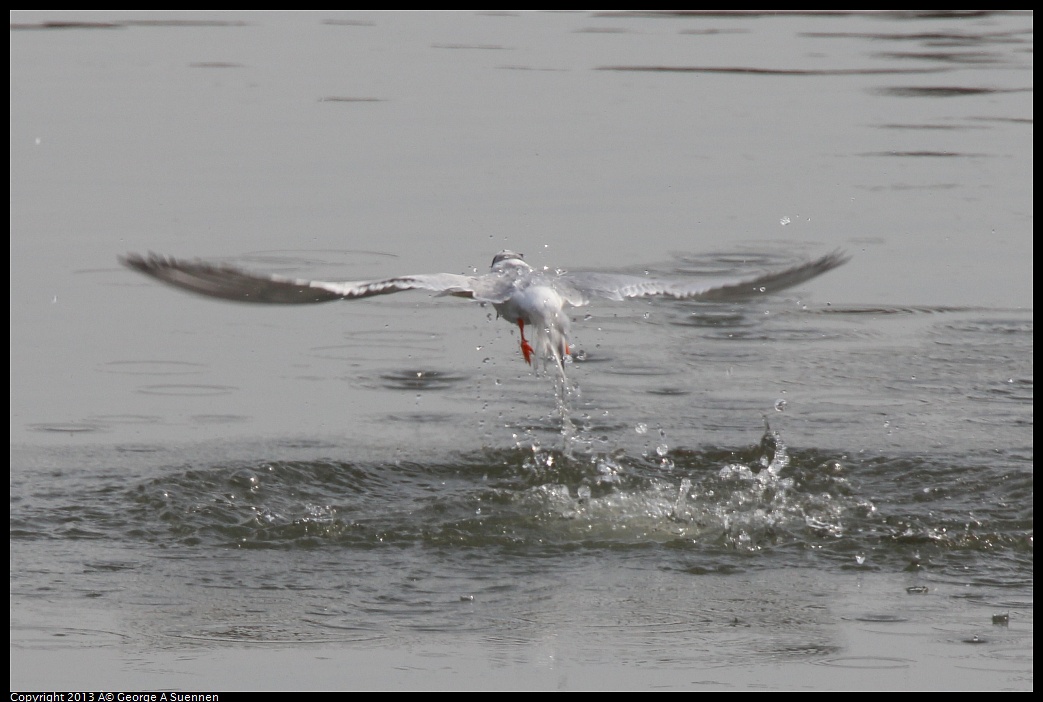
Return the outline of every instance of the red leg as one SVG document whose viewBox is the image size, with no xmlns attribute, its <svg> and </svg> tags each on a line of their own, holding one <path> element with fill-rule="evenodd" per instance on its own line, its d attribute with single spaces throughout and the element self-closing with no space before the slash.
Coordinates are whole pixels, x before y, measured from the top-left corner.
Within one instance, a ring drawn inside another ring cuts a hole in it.
<svg viewBox="0 0 1043 702">
<path fill-rule="evenodd" d="M 520 331 L 521 339 L 521 349 L 526 362 L 531 365 L 531 359 L 533 352 L 533 348 L 526 339 L 524 333 L 524 321 L 520 318 L 517 323 Z"/>
</svg>

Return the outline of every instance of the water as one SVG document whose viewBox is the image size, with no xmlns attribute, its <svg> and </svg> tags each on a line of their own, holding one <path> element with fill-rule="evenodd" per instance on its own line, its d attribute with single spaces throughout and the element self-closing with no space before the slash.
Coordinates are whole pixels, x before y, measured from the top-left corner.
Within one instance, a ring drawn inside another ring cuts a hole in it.
<svg viewBox="0 0 1043 702">
<path fill-rule="evenodd" d="M 1032 14 L 746 16 L 559 13 L 486 14 L 13 14 L 11 20 L 11 688 L 1032 689 Z M 842 247 L 854 256 L 846 266 L 795 290 L 753 304 L 601 303 L 573 311 L 576 350 L 567 393 L 522 363 L 515 330 L 471 302 L 406 295 L 304 309 L 255 308 L 191 298 L 131 274 L 114 262 L 127 249 L 203 257 L 300 277 L 356 279 L 425 271 L 471 272 L 507 246 L 537 265 L 678 276 L 757 273 Z"/>
</svg>

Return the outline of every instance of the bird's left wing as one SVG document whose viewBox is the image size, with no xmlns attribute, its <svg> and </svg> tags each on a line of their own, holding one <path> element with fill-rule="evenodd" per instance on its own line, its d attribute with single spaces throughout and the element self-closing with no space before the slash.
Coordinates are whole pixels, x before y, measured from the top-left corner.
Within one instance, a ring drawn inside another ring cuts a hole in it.
<svg viewBox="0 0 1043 702">
<path fill-rule="evenodd" d="M 424 290 L 446 295 L 473 297 L 473 277 L 444 273 L 412 275 L 379 280 L 335 282 L 315 281 L 248 272 L 230 265 L 207 263 L 199 260 L 187 261 L 149 253 L 148 257 L 132 253 L 119 259 L 123 265 L 178 288 L 204 296 L 241 302 L 276 304 L 310 304 L 342 299 L 356 299 L 410 290 Z"/>
<path fill-rule="evenodd" d="M 563 273 L 555 278 L 555 286 L 565 297 L 569 303 L 578 306 L 588 304 L 593 296 L 619 301 L 630 298 L 662 296 L 671 298 L 707 301 L 735 301 L 777 292 L 810 280 L 847 262 L 848 256 L 838 251 L 808 262 L 778 271 L 747 278 L 708 280 L 665 280 L 637 276 L 587 272 Z"/>
</svg>

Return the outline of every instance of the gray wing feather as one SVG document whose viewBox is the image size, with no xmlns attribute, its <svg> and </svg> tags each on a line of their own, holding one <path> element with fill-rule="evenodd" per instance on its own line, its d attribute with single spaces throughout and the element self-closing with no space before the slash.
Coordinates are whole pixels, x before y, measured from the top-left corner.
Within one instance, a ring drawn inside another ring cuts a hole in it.
<svg viewBox="0 0 1043 702">
<path fill-rule="evenodd" d="M 619 301 L 629 298 L 661 296 L 665 297 L 706 301 L 736 301 L 773 293 L 798 285 L 829 271 L 847 262 L 849 257 L 838 251 L 814 260 L 779 271 L 751 278 L 708 281 L 667 280 L 601 273 L 565 273 L 558 277 L 556 285 L 565 295 L 571 305 L 588 305 L 592 296 Z"/>
<path fill-rule="evenodd" d="M 314 281 L 251 273 L 230 265 L 206 263 L 198 260 L 186 261 L 154 254 L 147 255 L 129 254 L 119 259 L 123 265 L 180 289 L 208 297 L 241 302 L 277 304 L 311 304 L 343 299 L 355 299 L 410 290 L 426 290 L 440 294 L 473 297 L 471 277 L 451 274 L 430 274 L 398 277 L 380 280 L 337 282 Z"/>
</svg>

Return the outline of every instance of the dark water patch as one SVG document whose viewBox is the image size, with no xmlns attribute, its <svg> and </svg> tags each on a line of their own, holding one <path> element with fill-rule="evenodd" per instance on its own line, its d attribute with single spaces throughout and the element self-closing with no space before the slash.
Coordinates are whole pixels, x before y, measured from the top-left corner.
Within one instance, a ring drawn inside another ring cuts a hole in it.
<svg viewBox="0 0 1043 702">
<path fill-rule="evenodd" d="M 438 391 L 450 389 L 468 380 L 468 376 L 464 375 L 435 370 L 415 370 L 403 369 L 385 372 L 380 374 L 375 378 L 363 378 L 360 384 L 364 387 L 392 390 L 421 391 Z"/>
<path fill-rule="evenodd" d="M 961 97 L 1030 91 L 1030 88 L 1012 89 L 1002 89 L 983 87 L 949 86 L 888 86 L 890 87 L 872 88 L 873 92 L 884 96 L 917 98 L 921 97 L 934 98 L 942 98 Z"/>
<path fill-rule="evenodd" d="M 79 30 L 86 29 L 90 30 L 101 29 L 120 29 L 126 27 L 125 23 L 119 22 L 73 21 L 66 21 L 57 20 L 33 23 L 10 23 L 10 31 L 45 30 Z"/>
<path fill-rule="evenodd" d="M 921 52 L 879 52 L 873 56 L 886 60 L 912 60 L 974 65 L 991 64 L 1001 63 L 1006 60 L 999 54 L 990 52 L 954 52 L 925 51 Z"/>
<path fill-rule="evenodd" d="M 83 422 L 58 422 L 54 423 L 37 423 L 26 425 L 30 431 L 39 432 L 75 434 L 83 434 L 96 433 L 106 431 L 106 428 L 102 424 Z"/>
<path fill-rule="evenodd" d="M 302 631 L 297 628 L 273 626 L 268 623 L 239 623 L 228 626 L 218 626 L 186 632 L 173 632 L 172 636 L 187 640 L 219 643 L 287 645 L 294 644 L 325 644 L 341 642 L 356 642 L 377 640 L 381 637 L 369 635 L 364 637 L 320 635 L 314 632 Z"/>
<path fill-rule="evenodd" d="M 752 30 L 735 28 L 710 28 L 706 29 L 682 29 L 677 33 L 684 35 L 706 35 L 729 34 L 743 34 L 748 33 Z"/>
<path fill-rule="evenodd" d="M 996 32 L 802 32 L 798 36 L 813 38 L 842 39 L 863 39 L 879 41 L 910 41 L 932 46 L 974 46 L 983 43 L 1027 43 L 1032 40 L 1033 30 L 1013 30 Z"/>
<path fill-rule="evenodd" d="M 1034 383 L 1032 378 L 1010 378 L 1004 379 L 1000 378 L 987 385 L 975 385 L 967 396 L 971 399 L 987 401 L 991 400 L 1003 402 L 1014 402 L 1032 404 L 1034 399 Z M 1019 421 L 1014 415 L 1007 417 L 1008 421 Z"/>
<path fill-rule="evenodd" d="M 843 650 L 843 647 L 837 645 L 810 643 L 803 645 L 792 645 L 779 647 L 769 652 L 773 655 L 781 657 L 796 657 L 802 660 L 809 658 L 819 657 L 829 655 L 835 655 Z"/>
<path fill-rule="evenodd" d="M 115 450 L 122 453 L 137 454 L 144 454 L 161 453 L 167 450 L 163 447 L 158 445 L 140 444 L 123 444 L 115 447 Z"/>
<path fill-rule="evenodd" d="M 657 388 L 650 388 L 645 390 L 646 394 L 672 397 L 688 395 L 692 393 L 688 390 L 675 387 L 659 387 Z"/>
<path fill-rule="evenodd" d="M 1021 336 L 1030 341 L 1034 329 L 1034 325 L 1031 311 L 1025 310 L 1026 318 L 993 318 L 966 320 L 956 323 L 949 323 L 938 328 L 935 333 L 955 336 L 961 344 L 968 340 L 977 338 L 980 342 L 984 340 L 993 343 L 1006 340 L 1007 336 Z M 1001 315 L 1008 310 L 987 310 Z M 965 311 L 954 307 L 952 311 Z"/>
<path fill-rule="evenodd" d="M 855 621 L 874 623 L 903 623 L 908 621 L 908 619 L 902 616 L 884 613 L 869 613 L 854 617 Z"/>
<path fill-rule="evenodd" d="M 987 157 L 989 154 L 942 151 L 934 151 L 918 150 L 916 151 L 900 151 L 868 152 L 860 154 L 860 156 L 873 157 L 897 157 L 940 158 L 980 158 Z"/>
<path fill-rule="evenodd" d="M 305 449 L 310 450 L 322 449 L 320 450 L 330 450 L 338 448 L 335 443 L 321 439 L 307 438 L 294 438 L 290 439 L 278 439 L 271 443 L 275 446 L 297 450 Z"/>
<path fill-rule="evenodd" d="M 977 121 L 1002 123 L 1031 125 L 1034 124 L 1034 119 L 1028 117 L 1024 118 L 1008 117 L 998 117 L 985 116 L 981 117 L 971 117 L 970 119 Z"/>
<path fill-rule="evenodd" d="M 138 569 L 143 565 L 139 562 L 111 561 L 106 562 L 88 562 L 83 565 L 87 571 L 104 572 L 115 572 L 127 570 L 134 570 Z"/>
<path fill-rule="evenodd" d="M 619 11 L 602 11 L 591 13 L 596 17 L 680 18 L 716 17 L 727 18 L 776 18 L 780 16 L 827 17 L 862 16 L 878 18 L 907 20 L 924 19 L 958 19 L 981 18 L 999 14 L 1010 14 L 1004 11 L 966 10 L 790 10 L 781 11 L 745 10 L 621 10 Z"/>
<path fill-rule="evenodd" d="M 192 422 L 202 425 L 225 424 L 234 424 L 249 421 L 250 417 L 245 415 L 229 414 L 196 414 L 189 417 Z"/>
<path fill-rule="evenodd" d="M 757 323 L 749 314 L 733 309 L 711 309 L 694 311 L 681 318 L 670 319 L 671 324 L 679 326 L 686 326 L 702 328 L 725 328 L 732 329 L 748 327 Z"/>
<path fill-rule="evenodd" d="M 722 67 L 718 66 L 679 66 L 657 65 L 617 65 L 615 66 L 598 66 L 593 70 L 606 71 L 641 72 L 753 75 L 786 76 L 828 76 L 873 75 L 924 74 L 943 72 L 951 69 L 945 68 L 932 68 L 910 69 L 884 68 L 820 69 L 790 69 L 743 66 Z"/>
<path fill-rule="evenodd" d="M 444 424 L 459 421 L 459 415 L 450 413 L 420 412 L 415 412 L 411 413 L 401 413 L 386 415 L 385 420 L 395 422 L 403 422 L 411 424 Z"/>
</svg>

